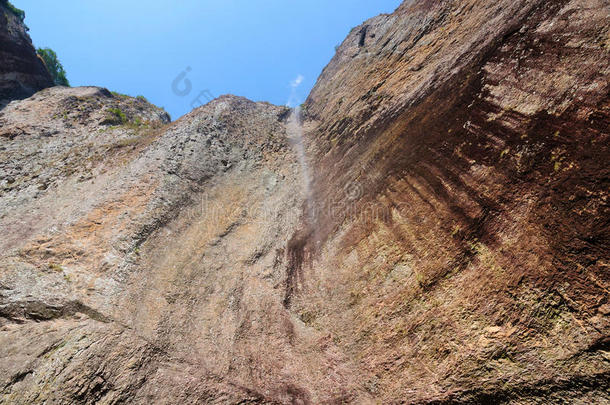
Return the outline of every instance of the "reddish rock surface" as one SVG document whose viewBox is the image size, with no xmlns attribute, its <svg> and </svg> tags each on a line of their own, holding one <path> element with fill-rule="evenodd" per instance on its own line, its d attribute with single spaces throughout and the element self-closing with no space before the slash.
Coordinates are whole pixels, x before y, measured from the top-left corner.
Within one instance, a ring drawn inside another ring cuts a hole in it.
<svg viewBox="0 0 610 405">
<path fill-rule="evenodd" d="M 608 385 L 608 319 L 603 313 L 608 298 L 609 264 L 609 82 L 609 3 L 600 1 L 529 2 L 424 2 L 404 3 L 393 15 L 378 17 L 353 30 L 321 77 L 306 103 L 313 166 L 320 169 L 314 177 L 315 202 L 319 205 L 318 238 L 310 242 L 314 258 L 298 309 L 323 319 L 323 325 L 372 377 L 376 393 L 387 401 L 474 400 L 506 401 L 584 386 Z M 328 202 L 344 201 L 355 188 L 359 197 L 355 204 L 335 204 L 329 211 Z M 330 281 L 340 287 L 326 293 L 317 286 Z"/>
<path fill-rule="evenodd" d="M 301 111 L 302 139 L 291 110 L 232 96 L 222 97 L 172 123 L 153 105 L 96 88 L 51 88 L 0 111 L 0 331 L 0 403 L 296 403 L 507 403 L 514 404 L 609 403 L 610 278 L 609 145 L 610 7 L 606 1 L 436 1 L 404 2 L 393 14 L 373 18 L 351 32 L 321 76 Z"/>
</svg>

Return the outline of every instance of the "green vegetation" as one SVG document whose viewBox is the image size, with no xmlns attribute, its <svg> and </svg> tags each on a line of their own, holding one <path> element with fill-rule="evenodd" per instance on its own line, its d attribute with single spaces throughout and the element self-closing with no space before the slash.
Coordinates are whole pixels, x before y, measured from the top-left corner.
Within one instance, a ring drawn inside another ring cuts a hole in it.
<svg viewBox="0 0 610 405">
<path fill-rule="evenodd" d="M 120 127 L 131 129 L 137 131 L 141 129 L 150 128 L 151 124 L 149 121 L 144 121 L 139 117 L 135 117 L 135 119 L 128 119 L 127 114 L 117 107 L 118 108 L 109 108 L 107 111 L 107 115 L 101 123 L 103 125 L 110 125 L 110 129 Z M 106 129 L 100 131 L 100 133 L 105 132 Z"/>
<path fill-rule="evenodd" d="M 116 97 L 121 98 L 128 98 L 129 96 L 125 94 L 114 91 L 111 91 L 111 94 Z"/>
<path fill-rule="evenodd" d="M 113 124 L 118 125 L 122 125 L 127 123 L 128 121 L 126 114 L 120 109 L 118 108 L 111 108 L 107 111 L 111 114 L 107 121 L 112 123 Z"/>
<path fill-rule="evenodd" d="M 50 269 L 57 272 L 63 272 L 63 269 L 61 265 L 54 263 L 50 263 L 49 265 L 49 269 Z"/>
<path fill-rule="evenodd" d="M 417 283 L 419 287 L 424 288 L 426 284 L 426 281 L 425 276 L 423 273 L 419 272 L 416 271 L 415 274 Z"/>
<path fill-rule="evenodd" d="M 66 76 L 66 73 L 63 66 L 59 60 L 56 53 L 52 49 L 48 48 L 38 48 L 37 53 L 43 60 L 55 84 L 55 85 L 66 86 L 70 86 L 69 82 Z"/>
<path fill-rule="evenodd" d="M 25 18 L 25 12 L 22 10 L 17 8 L 7 0 L 0 0 L 0 4 L 1 4 L 6 7 L 9 11 L 19 18 L 22 23 L 24 22 Z"/>
<path fill-rule="evenodd" d="M 114 96 L 118 98 L 133 98 L 132 96 L 114 91 L 111 91 L 111 94 Z M 148 101 L 146 97 L 142 95 L 139 95 L 135 97 L 137 101 L 147 102 L 148 104 Z"/>
</svg>

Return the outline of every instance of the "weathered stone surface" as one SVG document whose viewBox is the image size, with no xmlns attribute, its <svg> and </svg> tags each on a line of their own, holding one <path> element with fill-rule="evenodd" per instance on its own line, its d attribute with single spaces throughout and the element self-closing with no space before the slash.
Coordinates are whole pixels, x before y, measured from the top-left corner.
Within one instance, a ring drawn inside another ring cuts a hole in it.
<svg viewBox="0 0 610 405">
<path fill-rule="evenodd" d="M 12 13 L 0 1 L 0 109 L 11 100 L 23 99 L 42 89 L 53 86 L 52 79 L 42 61 L 37 55 L 25 26 L 16 15 Z"/>
<path fill-rule="evenodd" d="M 426 1 L 403 4 L 393 15 L 378 17 L 353 30 L 321 77 L 306 103 L 310 155 L 317 170 L 314 180 L 319 249 L 314 238 L 309 244 L 314 260 L 292 310 L 314 315 L 314 326 L 335 335 L 343 353 L 351 353 L 369 376 L 370 392 L 384 401 L 449 401 L 536 402 L 535 397 L 549 395 L 551 404 L 563 396 L 572 400 L 590 390 L 597 402 L 607 400 L 608 361 L 608 318 L 598 311 L 608 298 L 610 236 L 608 197 L 609 92 L 608 1 L 537 2 Z M 326 208 L 331 201 L 342 201 L 357 190 L 358 202 Z M 340 286 L 330 291 L 318 288 L 319 284 Z"/>
<path fill-rule="evenodd" d="M 289 109 L 230 96 L 222 97 L 170 124 L 164 112 L 140 100 L 115 96 L 100 88 L 46 89 L 26 100 L 12 102 L 0 114 L 0 403 L 515 403 L 608 403 L 609 273 L 608 138 L 610 134 L 608 3 L 598 0 L 490 2 L 468 0 L 406 2 L 393 14 L 376 17 L 352 31 L 320 78 L 302 112 L 308 170 L 304 170 Z"/>
</svg>

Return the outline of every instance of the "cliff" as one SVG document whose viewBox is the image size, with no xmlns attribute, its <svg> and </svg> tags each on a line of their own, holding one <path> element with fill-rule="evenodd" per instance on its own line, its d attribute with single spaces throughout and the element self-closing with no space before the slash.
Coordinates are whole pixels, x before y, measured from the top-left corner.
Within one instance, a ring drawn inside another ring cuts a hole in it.
<svg viewBox="0 0 610 405">
<path fill-rule="evenodd" d="M 171 123 L 163 111 L 145 102 L 92 87 L 46 89 L 0 110 L 0 342 L 0 403 L 400 403 L 423 404 L 460 403 L 604 403 L 609 401 L 610 227 L 608 157 L 610 48 L 609 5 L 603 1 L 427 1 L 403 3 L 393 14 L 377 16 L 352 31 L 324 70 L 301 112 L 225 95 Z"/>
<path fill-rule="evenodd" d="M 528 401 L 522 397 L 547 396 L 568 401 L 577 386 L 577 397 L 593 387 L 607 387 L 609 214 L 608 207 L 608 87 L 609 57 L 608 4 L 603 2 L 425 2 L 404 3 L 393 15 L 377 17 L 354 29 L 324 72 L 306 104 L 312 161 L 321 174 L 314 176 L 315 202 L 319 205 L 318 238 L 324 249 L 311 248 L 315 255 L 302 297 L 292 309 L 315 315 L 317 325 L 330 332 L 370 375 L 369 383 L 384 400 L 497 402 Z M 339 286 L 322 294 L 316 283 Z M 357 201 L 337 204 L 355 193 Z"/>
<path fill-rule="evenodd" d="M 53 82 L 43 62 L 38 57 L 22 20 L 10 10 L 5 2 L 0 2 L 0 108 L 12 100 L 27 98 L 39 90 L 52 86 Z"/>
</svg>

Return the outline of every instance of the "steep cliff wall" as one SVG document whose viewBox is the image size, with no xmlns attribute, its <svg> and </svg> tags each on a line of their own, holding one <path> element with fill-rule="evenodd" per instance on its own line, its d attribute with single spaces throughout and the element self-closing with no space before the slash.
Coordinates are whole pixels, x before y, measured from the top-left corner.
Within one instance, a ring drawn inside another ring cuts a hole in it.
<svg viewBox="0 0 610 405">
<path fill-rule="evenodd" d="M 608 403 L 609 269 L 608 146 L 609 122 L 609 3 L 599 0 L 490 2 L 467 0 L 406 2 L 393 14 L 375 17 L 352 31 L 323 73 L 301 112 L 305 162 L 300 153 L 294 114 L 285 108 L 226 95 L 170 124 L 165 112 L 144 102 L 96 88 L 49 88 L 0 112 L 0 403 L 515 403 Z"/>
<path fill-rule="evenodd" d="M 22 99 L 30 96 L 37 91 L 53 85 L 52 79 L 43 63 L 37 56 L 25 26 L 19 17 L 9 10 L 4 2 L 0 2 L 0 108 L 12 100 Z"/>
<path fill-rule="evenodd" d="M 372 390 L 387 400 L 440 400 L 495 397 L 495 402 L 525 396 L 607 381 L 609 248 L 608 166 L 609 108 L 609 4 L 602 1 L 523 2 L 405 2 L 394 14 L 375 18 L 352 31 L 320 78 L 306 105 L 312 166 L 318 168 L 314 183 L 317 234 L 308 244 L 315 255 L 301 295 L 292 308 L 317 320 L 312 324 L 333 334 L 344 352 L 351 353 L 369 373 Z M 325 291 L 318 286 L 341 286 Z"/>
</svg>

